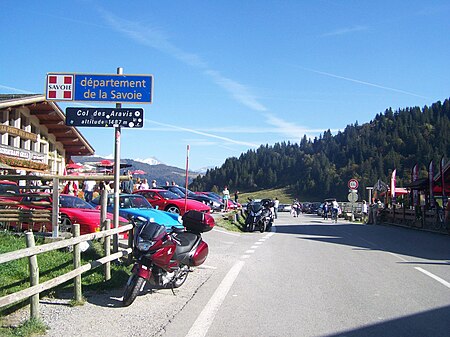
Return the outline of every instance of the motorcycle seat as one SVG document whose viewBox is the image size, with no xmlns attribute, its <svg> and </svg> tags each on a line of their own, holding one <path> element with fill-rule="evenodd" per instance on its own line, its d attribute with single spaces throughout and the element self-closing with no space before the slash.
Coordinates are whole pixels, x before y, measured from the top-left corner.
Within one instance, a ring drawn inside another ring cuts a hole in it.
<svg viewBox="0 0 450 337">
<path fill-rule="evenodd" d="M 179 243 L 177 243 L 175 255 L 179 256 L 185 253 L 188 253 L 199 239 L 198 235 L 188 232 L 185 232 L 181 233 L 177 233 L 176 238 Z"/>
</svg>

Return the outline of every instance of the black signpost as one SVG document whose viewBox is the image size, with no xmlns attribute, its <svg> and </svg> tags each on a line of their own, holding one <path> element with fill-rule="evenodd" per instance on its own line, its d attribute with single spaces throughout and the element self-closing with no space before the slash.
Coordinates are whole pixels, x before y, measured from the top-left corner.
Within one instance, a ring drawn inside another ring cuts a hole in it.
<svg viewBox="0 0 450 337">
<path fill-rule="evenodd" d="M 70 108 L 66 108 L 66 125 L 70 126 L 87 127 L 118 127 L 139 128 L 143 128 L 144 117 L 144 113 L 142 108 L 86 108 Z"/>
<path fill-rule="evenodd" d="M 116 103 L 116 108 L 66 108 L 66 125 L 76 127 L 115 127 L 114 172 L 114 211 L 113 216 L 114 228 L 118 228 L 119 217 L 120 136 L 122 127 L 129 128 L 142 128 L 144 122 L 143 109 L 122 108 L 122 103 L 133 103 L 137 104 L 152 103 L 153 89 L 153 75 L 137 75 L 123 74 L 123 68 L 119 67 L 116 74 L 84 74 L 62 73 L 48 73 L 46 83 L 46 100 L 51 101 L 83 101 Z M 117 233 L 114 237 L 114 252 L 118 252 L 118 236 Z"/>
</svg>

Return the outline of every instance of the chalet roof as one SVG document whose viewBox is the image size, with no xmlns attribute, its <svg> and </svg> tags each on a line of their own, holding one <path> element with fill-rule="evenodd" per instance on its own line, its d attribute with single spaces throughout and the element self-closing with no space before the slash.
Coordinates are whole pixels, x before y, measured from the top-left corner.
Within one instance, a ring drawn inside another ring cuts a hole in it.
<svg viewBox="0 0 450 337">
<path fill-rule="evenodd" d="M 76 127 L 66 125 L 66 116 L 55 102 L 46 101 L 45 95 L 39 94 L 0 94 L 0 111 L 22 106 L 26 106 L 29 110 L 31 115 L 36 116 L 39 120 L 40 124 L 45 126 L 50 134 L 54 135 L 57 141 L 63 144 L 66 153 L 66 157 L 77 156 L 89 156 L 94 154 L 94 149 L 83 136 Z"/>
</svg>

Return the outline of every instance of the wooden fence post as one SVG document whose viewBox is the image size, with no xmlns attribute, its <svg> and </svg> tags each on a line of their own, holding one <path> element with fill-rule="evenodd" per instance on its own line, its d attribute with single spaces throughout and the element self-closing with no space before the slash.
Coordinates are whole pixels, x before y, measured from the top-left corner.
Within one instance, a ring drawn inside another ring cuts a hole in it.
<svg viewBox="0 0 450 337">
<path fill-rule="evenodd" d="M 110 256 L 111 244 L 111 235 L 110 237 L 109 235 L 105 237 L 104 243 L 105 257 Z M 108 262 L 104 264 L 104 271 L 105 281 L 107 281 L 111 279 L 111 264 L 112 263 Z M 111 229 L 111 220 L 107 218 L 104 222 L 104 227 L 105 225 L 107 231 Z"/>
<path fill-rule="evenodd" d="M 77 275 L 74 279 L 74 298 L 76 302 L 81 302 L 82 300 L 81 276 L 82 275 Z M 74 269 L 80 268 L 81 264 L 81 257 L 80 244 L 78 243 L 73 246 L 74 262 Z M 80 236 L 80 225 L 78 224 L 73 224 L 72 229 L 73 229 L 73 233 L 75 238 Z"/>
<path fill-rule="evenodd" d="M 34 286 L 39 284 L 39 269 L 36 255 L 29 256 L 30 283 L 30 286 Z M 30 314 L 31 318 L 39 319 L 39 294 L 36 294 L 30 297 Z M 26 243 L 28 248 L 35 247 L 35 241 L 34 236 L 32 231 L 28 231 L 26 234 Z"/>
</svg>

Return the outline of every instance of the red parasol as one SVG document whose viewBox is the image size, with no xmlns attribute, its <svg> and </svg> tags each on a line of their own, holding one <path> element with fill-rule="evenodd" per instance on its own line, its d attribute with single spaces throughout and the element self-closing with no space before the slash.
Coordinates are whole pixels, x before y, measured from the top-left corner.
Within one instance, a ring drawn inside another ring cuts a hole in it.
<svg viewBox="0 0 450 337">
<path fill-rule="evenodd" d="M 146 174 L 146 172 L 142 170 L 138 170 L 140 169 L 132 171 L 131 170 L 131 174 L 136 175 L 142 175 Z"/>
<path fill-rule="evenodd" d="M 66 168 L 69 169 L 78 169 L 83 168 L 83 165 L 74 163 L 70 163 L 66 165 Z"/>
</svg>

